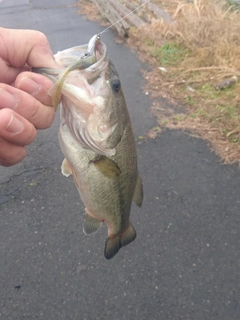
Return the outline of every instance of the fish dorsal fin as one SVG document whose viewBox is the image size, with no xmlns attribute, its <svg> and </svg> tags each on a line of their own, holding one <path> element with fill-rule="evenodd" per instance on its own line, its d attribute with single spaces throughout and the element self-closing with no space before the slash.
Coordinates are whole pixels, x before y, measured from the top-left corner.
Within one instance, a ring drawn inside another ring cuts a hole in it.
<svg viewBox="0 0 240 320">
<path fill-rule="evenodd" d="M 133 200 L 139 208 L 140 207 L 142 206 L 143 196 L 143 189 L 142 180 L 138 171 L 137 175 L 137 179 L 135 188 L 133 198 Z"/>
<path fill-rule="evenodd" d="M 121 171 L 119 167 L 114 161 L 107 157 L 105 156 L 99 155 L 89 162 L 91 163 L 105 176 L 111 179 L 115 179 L 120 175 Z"/>
</svg>

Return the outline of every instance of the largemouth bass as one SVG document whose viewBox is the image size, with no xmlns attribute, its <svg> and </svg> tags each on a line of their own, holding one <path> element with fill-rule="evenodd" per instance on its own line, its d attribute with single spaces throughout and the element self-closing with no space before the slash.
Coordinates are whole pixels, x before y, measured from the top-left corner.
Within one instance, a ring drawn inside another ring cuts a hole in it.
<svg viewBox="0 0 240 320">
<path fill-rule="evenodd" d="M 51 91 L 55 110 L 60 100 L 60 120 L 59 139 L 61 148 L 65 157 L 61 167 L 63 175 L 67 176 L 72 175 L 85 209 L 83 230 L 86 235 L 96 232 L 105 221 L 108 228 L 108 236 L 106 240 L 104 254 L 107 259 L 111 258 L 118 252 L 120 248 L 132 242 L 136 237 L 136 232 L 129 220 L 132 200 L 140 207 L 143 199 L 143 192 L 142 183 L 137 166 L 137 156 L 134 137 L 128 112 L 118 73 L 114 65 L 107 56 L 106 46 L 100 39 L 100 35 L 94 35 L 88 44 L 72 48 L 59 52 L 55 56 L 56 62 L 60 65 L 60 70 L 46 69 L 35 69 L 34 71 L 48 76 L 55 84 Z"/>
</svg>

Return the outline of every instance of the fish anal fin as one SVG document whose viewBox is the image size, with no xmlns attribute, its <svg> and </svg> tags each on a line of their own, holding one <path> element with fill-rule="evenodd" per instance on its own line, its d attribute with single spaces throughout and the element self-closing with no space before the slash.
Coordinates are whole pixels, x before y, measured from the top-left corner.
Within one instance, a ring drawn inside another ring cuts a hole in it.
<svg viewBox="0 0 240 320">
<path fill-rule="evenodd" d="M 140 207 L 142 206 L 143 196 L 143 189 L 142 180 L 139 173 L 138 172 L 136 184 L 133 196 L 133 200 L 139 208 Z"/>
<path fill-rule="evenodd" d="M 104 255 L 106 259 L 110 259 L 114 257 L 120 249 L 122 247 L 128 244 L 134 240 L 135 240 L 136 236 L 137 236 L 136 232 L 131 223 L 130 223 L 128 227 L 122 234 L 112 237 L 111 236 L 106 239 L 104 254 Z"/>
<path fill-rule="evenodd" d="M 101 221 L 95 218 L 89 214 L 87 209 L 85 209 L 84 220 L 83 226 L 83 230 L 86 235 L 92 234 L 98 231 L 99 228 L 101 227 L 102 223 Z"/>
<path fill-rule="evenodd" d="M 72 171 L 71 166 L 67 159 L 65 157 L 64 159 L 61 166 L 61 171 L 63 175 L 67 177 L 72 174 Z"/>
<path fill-rule="evenodd" d="M 114 161 L 107 157 L 102 155 L 98 156 L 96 156 L 92 161 L 91 159 L 90 164 L 92 163 L 103 175 L 111 179 L 115 179 L 116 178 L 120 175 L 121 171 L 119 167 Z"/>
</svg>

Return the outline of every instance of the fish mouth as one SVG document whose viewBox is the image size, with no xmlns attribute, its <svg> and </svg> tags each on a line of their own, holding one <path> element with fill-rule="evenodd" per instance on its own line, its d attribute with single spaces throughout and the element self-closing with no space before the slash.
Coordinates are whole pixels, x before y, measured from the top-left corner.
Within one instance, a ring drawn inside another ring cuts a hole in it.
<svg viewBox="0 0 240 320">
<path fill-rule="evenodd" d="M 106 101 L 110 91 L 109 85 L 107 83 L 107 73 L 109 62 L 106 45 L 100 41 L 100 36 L 96 35 L 90 39 L 89 44 L 68 49 L 55 55 L 56 60 L 63 68 L 67 68 L 76 62 L 79 57 L 83 60 L 94 62 L 83 69 L 76 69 L 71 71 L 62 85 L 61 91 L 62 97 L 60 109 L 62 122 L 62 125 L 66 125 L 70 131 L 82 148 L 91 150 L 98 154 L 111 156 L 116 153 L 115 146 L 108 144 L 107 140 L 114 132 L 119 123 L 104 119 L 104 114 L 107 113 L 106 108 Z M 62 59 L 62 54 L 65 59 Z M 69 65 L 70 60 L 71 64 Z"/>
<path fill-rule="evenodd" d="M 88 66 L 81 68 L 88 72 L 92 72 L 99 68 L 106 57 L 107 51 L 106 45 L 101 41 L 99 33 L 92 37 L 87 44 L 77 46 L 61 51 L 54 55 L 56 61 L 61 68 L 67 68 L 78 61 L 93 61 L 92 63 L 90 62 Z M 95 61 L 90 59 L 88 58 L 95 58 Z"/>
<path fill-rule="evenodd" d="M 38 68 L 32 69 L 32 71 L 45 75 L 53 81 L 55 85 L 50 89 L 49 93 L 52 97 L 54 111 L 60 104 L 61 126 L 67 126 L 70 132 L 84 149 L 89 149 L 99 154 L 110 156 L 115 154 L 115 146 L 107 143 L 107 139 L 112 135 L 117 126 L 117 122 L 103 120 L 106 109 L 105 105 L 110 92 L 109 84 L 107 84 L 109 60 L 107 56 L 107 49 L 105 44 L 101 42 L 100 35 L 98 34 L 92 37 L 87 44 L 66 49 L 54 55 L 55 59 L 59 66 L 59 69 Z"/>
</svg>

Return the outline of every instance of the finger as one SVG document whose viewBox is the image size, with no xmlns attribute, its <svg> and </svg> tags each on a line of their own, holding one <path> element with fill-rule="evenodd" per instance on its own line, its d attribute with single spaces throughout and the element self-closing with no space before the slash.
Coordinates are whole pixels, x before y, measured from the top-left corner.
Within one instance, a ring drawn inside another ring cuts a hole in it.
<svg viewBox="0 0 240 320">
<path fill-rule="evenodd" d="M 58 66 L 56 63 L 53 55 L 48 41 L 45 35 L 39 31 L 31 30 L 16 30 L 10 29 L 0 28 L 0 49 L 1 57 L 3 61 L 0 61 L 1 73 L 0 78 L 4 79 L 4 83 L 5 82 L 10 84 L 15 78 L 20 71 L 20 67 L 21 68 L 27 63 L 31 67 L 40 67 L 57 68 Z M 8 64 L 4 63 L 4 61 L 10 62 Z"/>
<path fill-rule="evenodd" d="M 17 77 L 14 84 L 16 88 L 20 89 L 28 93 L 34 97 L 42 103 L 42 104 L 52 106 L 52 99 L 50 95 L 48 93 L 50 89 L 54 85 L 52 81 L 46 77 L 42 75 L 33 73 L 31 72 L 21 72 Z"/>
<path fill-rule="evenodd" d="M 0 138 L 13 144 L 23 146 L 30 144 L 35 138 L 36 136 L 36 130 L 34 126 L 28 121 L 24 118 L 12 110 L 7 108 L 5 109 L 0 110 Z"/>
<path fill-rule="evenodd" d="M 55 113 L 52 107 L 47 106 L 43 104 L 32 96 L 27 93 L 23 91 L 8 85 L 4 84 L 0 84 L 0 109 L 7 108 L 11 109 L 26 119 L 34 125 L 38 129 L 42 129 L 50 127 L 54 119 Z"/>
<path fill-rule="evenodd" d="M 11 166 L 16 164 L 20 162 L 25 158 L 26 154 L 26 149 L 22 146 L 15 145 L 11 143 L 0 138 L 0 165 L 5 166 Z"/>
</svg>

